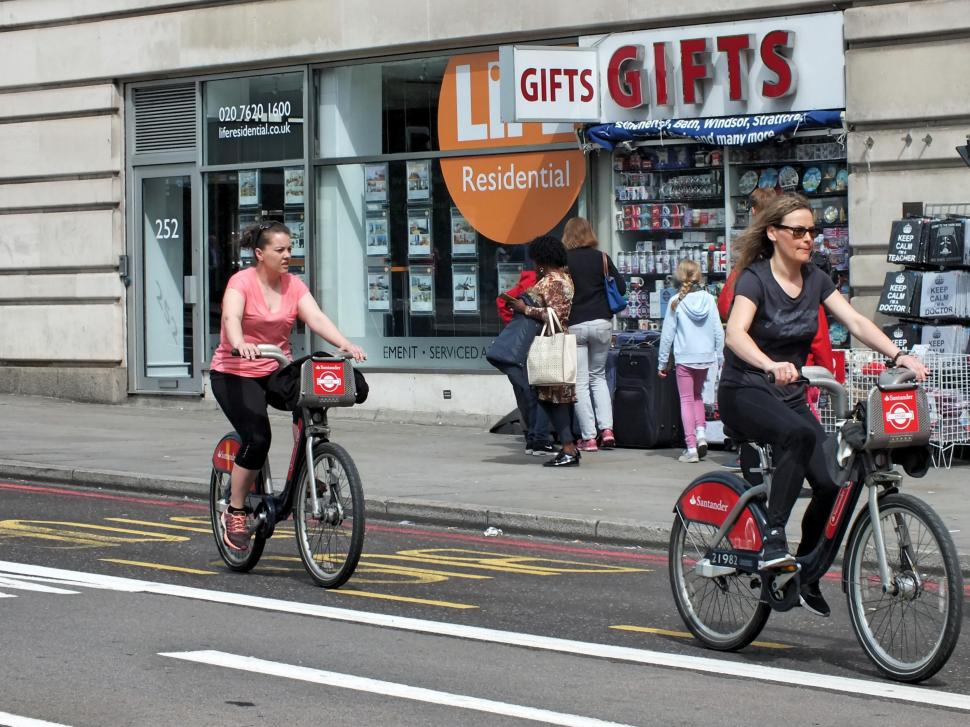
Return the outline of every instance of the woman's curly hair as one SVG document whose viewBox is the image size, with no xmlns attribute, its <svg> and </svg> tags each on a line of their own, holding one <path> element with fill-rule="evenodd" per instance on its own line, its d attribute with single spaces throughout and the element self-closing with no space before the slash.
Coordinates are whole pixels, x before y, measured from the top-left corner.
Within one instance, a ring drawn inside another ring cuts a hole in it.
<svg viewBox="0 0 970 727">
<path fill-rule="evenodd" d="M 566 248 L 558 238 L 546 235 L 535 238 L 529 245 L 528 254 L 537 267 L 555 267 L 564 268 L 568 265 Z"/>
</svg>

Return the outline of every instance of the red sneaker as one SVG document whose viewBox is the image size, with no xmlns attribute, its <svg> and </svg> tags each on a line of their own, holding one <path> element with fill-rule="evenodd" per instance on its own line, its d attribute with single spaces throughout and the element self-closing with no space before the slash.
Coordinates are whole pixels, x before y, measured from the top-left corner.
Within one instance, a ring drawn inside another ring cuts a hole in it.
<svg viewBox="0 0 970 727">
<path fill-rule="evenodd" d="M 614 435 L 612 429 L 605 429 L 600 432 L 599 441 L 599 447 L 603 449 L 613 449 L 616 445 Z"/>
<path fill-rule="evenodd" d="M 591 438 L 587 439 L 581 439 L 577 441 L 577 447 L 580 451 L 591 452 L 597 451 L 598 449 L 597 443 L 595 438 Z"/>
</svg>

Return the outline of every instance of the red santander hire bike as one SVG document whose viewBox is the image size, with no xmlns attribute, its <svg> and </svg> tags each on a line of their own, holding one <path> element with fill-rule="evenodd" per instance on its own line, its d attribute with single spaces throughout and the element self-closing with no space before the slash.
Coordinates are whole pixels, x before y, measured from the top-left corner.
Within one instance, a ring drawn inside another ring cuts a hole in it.
<svg viewBox="0 0 970 727">
<path fill-rule="evenodd" d="M 787 569 L 765 570 L 759 556 L 766 531 L 766 502 L 771 483 L 772 461 L 770 447 L 753 441 L 743 443 L 759 462 L 745 471 L 746 478 L 716 471 L 696 478 L 677 500 L 669 548 L 670 580 L 677 609 L 692 634 L 708 648 L 731 651 L 743 648 L 758 636 L 772 611 L 787 611 L 798 605 L 801 582 L 815 582 L 830 569 L 847 534 L 841 577 L 852 627 L 865 653 L 886 676 L 904 682 L 918 682 L 932 676 L 947 662 L 957 642 L 961 626 L 964 595 L 960 564 L 952 539 L 938 515 L 925 502 L 899 491 L 904 477 L 893 466 L 893 457 L 928 455 L 930 424 L 926 395 L 908 369 L 885 369 L 866 400 L 848 411 L 846 391 L 824 367 L 804 367 L 801 380 L 830 393 L 838 423 L 838 434 L 826 444 L 833 473 L 840 489 L 822 537 L 816 548 Z M 863 505 L 853 517 L 860 499 Z"/>
</svg>

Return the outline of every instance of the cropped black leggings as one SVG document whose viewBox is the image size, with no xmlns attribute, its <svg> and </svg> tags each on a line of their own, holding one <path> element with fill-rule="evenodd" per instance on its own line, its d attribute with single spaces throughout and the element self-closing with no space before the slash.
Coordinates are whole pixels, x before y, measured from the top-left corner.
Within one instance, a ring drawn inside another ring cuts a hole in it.
<svg viewBox="0 0 970 727">
<path fill-rule="evenodd" d="M 827 435 L 804 401 L 789 406 L 768 391 L 754 387 L 739 388 L 721 387 L 718 392 L 718 401 L 721 418 L 727 427 L 756 441 L 771 445 L 774 468 L 767 512 L 768 528 L 785 527 L 806 477 L 814 494 L 802 520 L 802 537 L 796 555 L 800 556 L 811 552 L 819 541 L 837 495 L 838 487 L 829 474 L 822 447 Z"/>
<path fill-rule="evenodd" d="M 270 448 L 272 433 L 267 410 L 266 387 L 269 376 L 254 378 L 246 377 L 214 371 L 210 371 L 210 382 L 213 394 L 229 421 L 242 440 L 242 446 L 234 461 L 242 467 L 253 470 L 259 470 L 265 462 Z"/>
</svg>

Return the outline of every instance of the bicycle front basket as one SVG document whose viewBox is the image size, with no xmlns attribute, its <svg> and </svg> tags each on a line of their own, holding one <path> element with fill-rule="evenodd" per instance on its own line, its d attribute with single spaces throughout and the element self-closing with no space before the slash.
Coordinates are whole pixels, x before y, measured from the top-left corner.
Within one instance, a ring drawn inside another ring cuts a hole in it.
<svg viewBox="0 0 970 727">
<path fill-rule="evenodd" d="M 352 362 L 347 359 L 315 355 L 303 363 L 301 374 L 301 389 L 299 403 L 300 407 L 317 408 L 351 406 L 355 404 L 356 388 Z"/>
<path fill-rule="evenodd" d="M 891 390 L 885 390 L 877 386 L 870 391 L 867 408 L 867 439 L 865 447 L 868 451 L 927 445 L 931 435 L 931 426 L 927 396 L 923 389 L 914 384 L 910 387 L 898 388 Z"/>
</svg>

